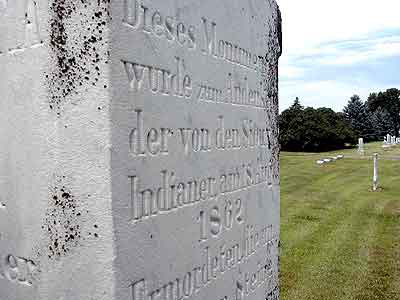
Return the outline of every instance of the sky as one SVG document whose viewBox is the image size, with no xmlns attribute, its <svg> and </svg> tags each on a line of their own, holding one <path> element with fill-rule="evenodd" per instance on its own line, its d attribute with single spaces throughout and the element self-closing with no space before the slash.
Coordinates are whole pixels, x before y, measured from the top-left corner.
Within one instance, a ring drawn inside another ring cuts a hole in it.
<svg viewBox="0 0 400 300">
<path fill-rule="evenodd" d="M 390 88 L 400 88 L 400 0 L 277 0 L 281 10 L 283 22 L 283 54 L 280 60 L 280 111 L 289 107 L 297 96 L 303 106 L 322 107 L 328 107 L 341 112 L 352 95 L 357 94 L 365 101 L 369 94 Z"/>
</svg>

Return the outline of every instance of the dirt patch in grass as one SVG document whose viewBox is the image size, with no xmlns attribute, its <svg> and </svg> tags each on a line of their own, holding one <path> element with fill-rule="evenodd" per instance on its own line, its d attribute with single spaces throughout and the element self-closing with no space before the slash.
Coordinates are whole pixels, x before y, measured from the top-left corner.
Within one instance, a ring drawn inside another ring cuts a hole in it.
<svg viewBox="0 0 400 300">
<path fill-rule="evenodd" d="M 400 216 L 400 201 L 398 200 L 392 200 L 387 203 L 384 208 L 383 211 L 386 216 Z"/>
<path fill-rule="evenodd" d="M 303 221 L 316 222 L 320 220 L 320 218 L 315 216 L 307 215 L 298 215 L 293 218 L 297 221 Z"/>
</svg>

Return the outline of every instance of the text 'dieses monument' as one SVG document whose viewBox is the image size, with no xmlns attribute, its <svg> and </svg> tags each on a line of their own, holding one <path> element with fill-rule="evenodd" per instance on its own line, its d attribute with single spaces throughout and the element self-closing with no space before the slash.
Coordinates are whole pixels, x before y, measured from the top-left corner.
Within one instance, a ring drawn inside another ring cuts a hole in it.
<svg viewBox="0 0 400 300">
<path fill-rule="evenodd" d="M 215 300 L 279 299 L 279 222 L 280 210 L 278 122 L 278 60 L 282 52 L 281 19 L 279 9 L 274 0 L 215 0 L 193 1 L 186 0 L 60 1 L 0 1 L 0 32 L 4 38 L 0 45 L 0 121 L 0 300 L 80 299 L 159 300 L 203 299 Z"/>
</svg>

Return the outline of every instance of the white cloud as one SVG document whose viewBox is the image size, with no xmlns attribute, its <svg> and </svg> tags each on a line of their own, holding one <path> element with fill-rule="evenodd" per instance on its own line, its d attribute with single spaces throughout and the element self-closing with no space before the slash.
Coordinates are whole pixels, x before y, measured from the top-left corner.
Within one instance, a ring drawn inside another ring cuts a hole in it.
<svg viewBox="0 0 400 300">
<path fill-rule="evenodd" d="M 400 27 L 400 0 L 382 0 L 378 1 L 366 0 L 305 0 L 301 1 L 297 0 L 277 0 L 282 13 L 283 23 L 284 51 L 288 54 L 299 54 L 324 42 L 348 39 L 365 36 L 371 32 Z"/>
<path fill-rule="evenodd" d="M 313 64 L 330 65 L 350 65 L 365 62 L 370 62 L 376 60 L 400 55 L 400 36 L 390 37 L 352 41 L 340 42 L 336 44 L 330 44 L 326 46 L 321 46 L 308 53 L 306 61 L 312 61 Z M 302 57 L 293 55 L 285 59 L 288 69 L 295 68 L 293 65 L 297 59 Z"/>
<path fill-rule="evenodd" d="M 281 109 L 288 107 L 296 96 L 300 97 L 304 105 L 317 107 L 326 106 L 340 112 L 350 96 L 354 94 L 360 94 L 364 99 L 373 91 L 377 91 L 392 87 L 376 82 L 376 78 L 367 78 L 372 74 L 362 74 L 361 78 L 352 78 L 352 68 L 361 65 L 365 67 L 381 59 L 398 56 L 400 65 L 400 35 L 377 35 L 377 33 L 387 33 L 391 30 L 400 30 L 400 0 L 382 0 L 378 1 L 364 0 L 277 0 L 282 13 L 284 50 L 280 63 L 280 83 Z M 346 74 L 334 73 L 337 67 L 346 67 Z M 325 72 L 324 79 L 317 79 L 321 70 Z M 332 74 L 332 78 L 326 80 L 326 74 Z M 400 78 L 398 82 L 400 88 Z"/>
</svg>

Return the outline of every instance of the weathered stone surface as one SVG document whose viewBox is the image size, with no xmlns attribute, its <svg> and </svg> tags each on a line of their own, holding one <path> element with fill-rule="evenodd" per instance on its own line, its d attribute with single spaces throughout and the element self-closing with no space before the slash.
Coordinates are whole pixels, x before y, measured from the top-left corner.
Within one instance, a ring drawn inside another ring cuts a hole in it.
<svg viewBox="0 0 400 300">
<path fill-rule="evenodd" d="M 4 38 L 0 46 L 0 121 L 0 299 L 116 299 L 133 300 L 152 299 L 279 299 L 278 277 L 279 259 L 279 148 L 277 139 L 278 91 L 278 59 L 281 53 L 281 26 L 279 9 L 274 1 L 258 0 L 245 1 L 231 0 L 193 2 L 188 0 L 136 1 L 41 0 L 37 1 L 0 1 L 0 34 Z"/>
</svg>

